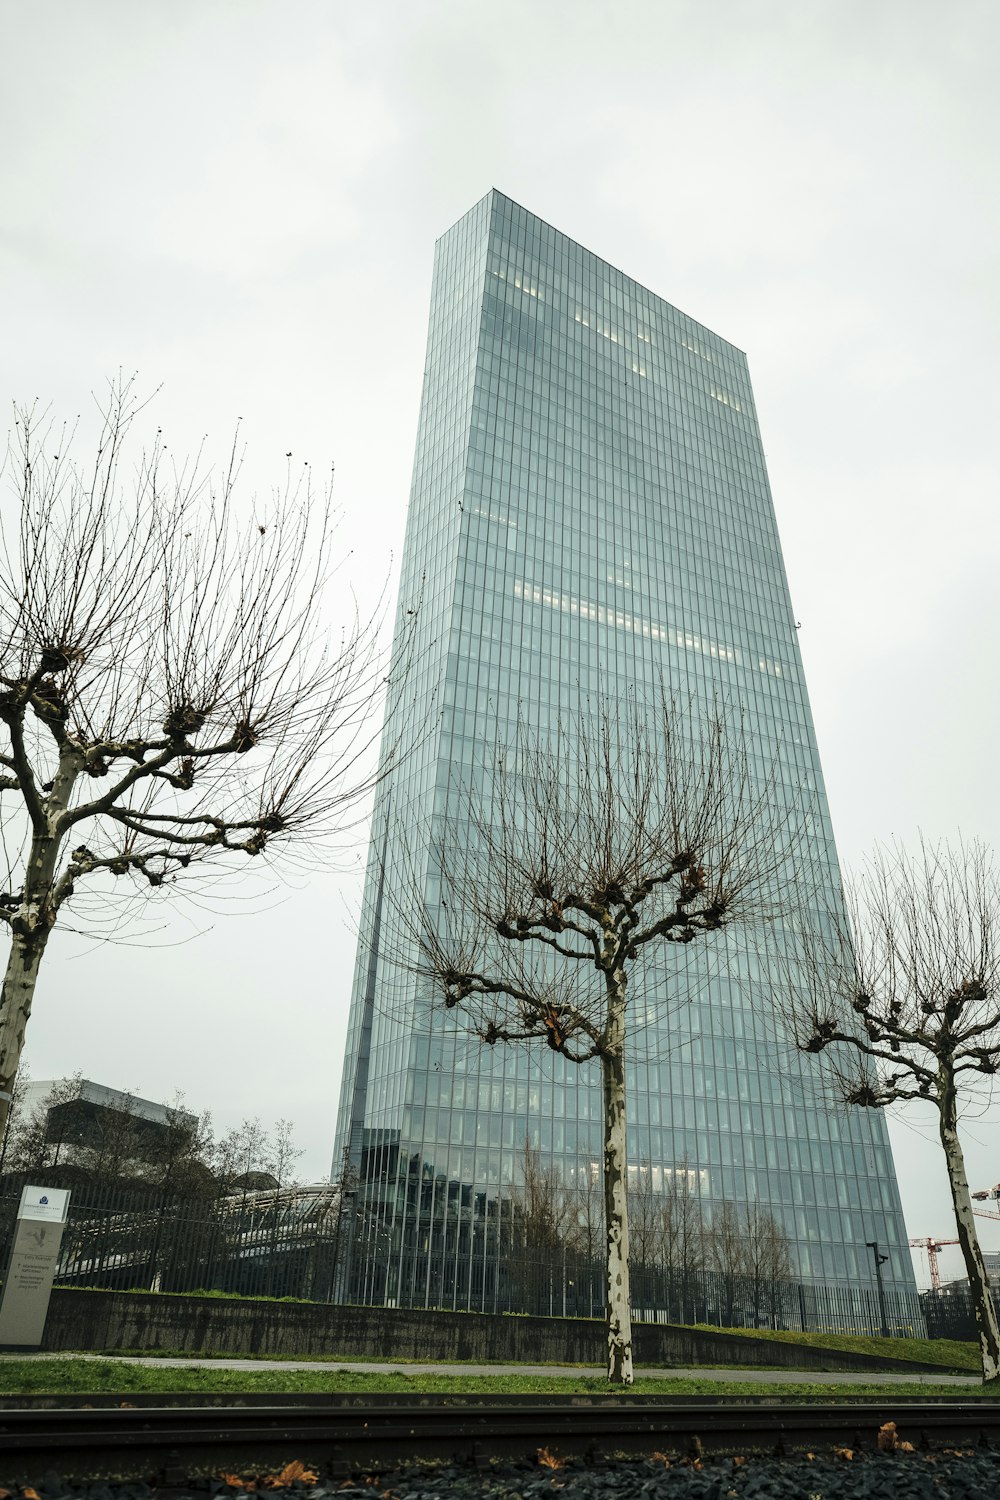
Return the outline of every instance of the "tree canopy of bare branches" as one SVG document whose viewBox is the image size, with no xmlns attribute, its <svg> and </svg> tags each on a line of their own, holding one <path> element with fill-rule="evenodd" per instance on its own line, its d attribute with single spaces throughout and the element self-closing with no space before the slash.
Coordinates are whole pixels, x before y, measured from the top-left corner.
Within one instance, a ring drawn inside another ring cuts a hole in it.
<svg viewBox="0 0 1000 1500">
<path fill-rule="evenodd" d="M 0 1001 L 0 1130 L 6 1116 L 41 963 L 51 933 L 70 908 L 89 930 L 113 930 L 132 900 L 145 900 L 201 865 L 221 869 L 295 845 L 304 849 L 343 826 L 372 781 L 370 749 L 384 677 L 373 623 L 350 611 L 344 634 L 331 642 L 323 612 L 333 590 L 333 519 L 328 488 L 317 496 L 307 469 L 265 500 L 243 505 L 236 496 L 242 455 L 235 445 L 221 474 L 202 473 L 199 461 L 175 461 L 160 436 L 143 452 L 130 439 L 141 405 L 127 380 L 109 388 L 97 452 L 88 469 L 73 462 L 71 430 L 59 429 L 34 407 L 17 410 L 6 470 L 11 490 L 0 512 L 0 812 L 6 860 L 0 910 L 11 943 Z"/>
<path fill-rule="evenodd" d="M 772 1213 L 757 1203 L 738 1205 L 726 1201 L 714 1215 L 706 1241 L 712 1267 L 719 1273 L 726 1304 L 726 1321 L 733 1325 L 736 1287 L 739 1282 L 749 1298 L 753 1325 L 759 1327 L 764 1314 L 774 1315 L 781 1286 L 790 1280 L 793 1273 L 787 1235 Z"/>
<path fill-rule="evenodd" d="M 705 941 L 731 923 L 767 916 L 777 871 L 786 853 L 787 825 L 758 773 L 755 778 L 741 725 L 721 711 L 702 718 L 680 710 L 662 683 L 652 701 L 603 702 L 544 738 L 522 731 L 509 751 L 501 748 L 481 787 L 470 790 L 462 822 L 469 835 L 460 845 L 444 834 L 434 850 L 440 876 L 441 906 L 427 913 L 419 937 L 420 967 L 447 1008 L 460 1007 L 484 1044 L 541 1043 L 575 1064 L 598 1060 L 603 1083 L 603 1170 L 607 1256 L 609 1380 L 629 1384 L 633 1377 L 629 1302 L 625 1052 L 630 998 L 640 992 L 643 969 L 656 977 L 650 1002 L 661 1011 L 685 998 L 668 992 L 664 968 L 649 960 L 666 945 Z"/>
<path fill-rule="evenodd" d="M 961 1246 L 976 1312 L 985 1381 L 1000 1378 L 1000 1332 L 977 1237 L 959 1132 L 962 1106 L 990 1085 L 1000 1066 L 1000 879 L 991 855 L 980 843 L 930 846 L 923 842 L 915 855 L 900 847 L 877 849 L 849 890 L 849 929 L 835 923 L 824 938 L 807 937 L 806 986 L 790 990 L 785 1003 L 792 1032 L 802 1050 L 825 1055 L 836 1091 L 847 1105 L 877 1109 L 923 1100 L 935 1110 Z"/>
</svg>

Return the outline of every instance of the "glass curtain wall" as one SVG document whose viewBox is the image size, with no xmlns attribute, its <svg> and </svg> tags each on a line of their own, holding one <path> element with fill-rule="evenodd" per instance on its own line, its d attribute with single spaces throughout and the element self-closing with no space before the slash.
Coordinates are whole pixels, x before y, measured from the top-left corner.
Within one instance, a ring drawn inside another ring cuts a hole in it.
<svg viewBox="0 0 1000 1500">
<path fill-rule="evenodd" d="M 463 796 L 499 739 L 524 723 L 543 735 L 602 695 L 654 691 L 662 678 L 679 699 L 707 712 L 720 701 L 741 714 L 757 773 L 801 810 L 801 854 L 824 907 L 839 901 L 838 867 L 746 360 L 741 351 L 494 190 L 437 243 L 426 365 L 398 611 L 397 650 L 410 663 L 387 716 L 384 749 L 399 765 L 377 792 L 332 1174 L 349 1182 L 355 1209 L 350 1297 L 378 1302 L 486 1308 L 503 1304 L 525 1156 L 553 1175 L 579 1226 L 591 1212 L 601 1159 L 600 1067 L 576 1067 L 544 1048 L 484 1048 L 451 1013 L 429 1007 L 412 970 L 412 910 L 441 898 L 429 845 L 445 823 L 460 838 Z M 825 1108 L 807 1057 L 776 1051 L 768 996 L 780 977 L 755 937 L 738 929 L 665 958 L 661 982 L 681 1004 L 649 1007 L 649 1023 L 634 1030 L 628 1069 L 630 1180 L 639 1194 L 665 1195 L 683 1181 L 707 1222 L 725 1206 L 769 1209 L 787 1235 L 796 1280 L 871 1290 L 873 1240 L 887 1253 L 885 1286 L 909 1292 L 914 1280 L 883 1117 Z"/>
</svg>

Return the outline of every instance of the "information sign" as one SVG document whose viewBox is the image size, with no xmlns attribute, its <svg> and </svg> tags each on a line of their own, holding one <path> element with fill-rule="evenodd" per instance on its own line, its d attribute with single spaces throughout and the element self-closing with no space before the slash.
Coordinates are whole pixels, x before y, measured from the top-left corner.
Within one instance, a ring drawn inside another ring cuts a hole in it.
<svg viewBox="0 0 1000 1500">
<path fill-rule="evenodd" d="M 55 1276 L 70 1194 L 64 1189 L 26 1187 L 23 1191 L 13 1246 L 0 1301 L 0 1346 L 37 1347 L 41 1344 L 53 1281 Z"/>
</svg>

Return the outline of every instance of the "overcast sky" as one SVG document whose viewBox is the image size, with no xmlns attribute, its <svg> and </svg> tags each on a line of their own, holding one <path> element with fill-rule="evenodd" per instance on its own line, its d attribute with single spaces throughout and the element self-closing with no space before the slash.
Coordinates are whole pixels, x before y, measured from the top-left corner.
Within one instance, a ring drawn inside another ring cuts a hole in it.
<svg viewBox="0 0 1000 1500">
<path fill-rule="evenodd" d="M 470 0 L 145 0 L 0 0 L 0 262 L 3 291 L 0 391 L 5 401 L 38 396 L 72 417 L 120 366 L 161 391 L 152 415 L 177 449 L 223 451 L 239 416 L 249 443 L 248 488 L 280 480 L 286 452 L 336 470 L 348 578 L 370 602 L 398 564 L 419 399 L 434 239 L 494 185 L 748 352 L 840 853 L 849 865 L 877 840 L 965 833 L 1000 844 L 996 791 L 999 524 L 997 486 L 999 8 L 994 0 L 574 0 L 509 0 L 499 7 Z M 252 915 L 177 916 L 156 939 L 160 947 L 85 948 L 64 937 L 46 956 L 26 1053 L 35 1078 L 73 1072 L 161 1099 L 180 1087 L 224 1129 L 247 1115 L 295 1120 L 307 1177 L 328 1172 L 355 945 L 349 921 L 363 852 L 352 850 L 344 872 L 293 880 Z M 910 1234 L 954 1237 L 943 1171 L 932 1130 L 898 1123 L 892 1129 Z M 973 1188 L 1000 1179 L 997 1126 L 983 1121 L 966 1131 Z M 983 1224 L 985 1245 L 1000 1245 L 1000 1224 Z"/>
</svg>

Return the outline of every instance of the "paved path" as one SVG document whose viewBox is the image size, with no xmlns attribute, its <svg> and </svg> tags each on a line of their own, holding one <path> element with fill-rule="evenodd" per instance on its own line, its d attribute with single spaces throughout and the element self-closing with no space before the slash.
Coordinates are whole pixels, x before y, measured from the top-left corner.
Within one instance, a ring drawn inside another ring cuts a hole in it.
<svg viewBox="0 0 1000 1500">
<path fill-rule="evenodd" d="M 412 1377 L 445 1375 L 481 1377 L 511 1376 L 599 1378 L 607 1373 L 603 1367 L 543 1365 L 457 1364 L 287 1360 L 224 1358 L 127 1356 L 86 1353 L 68 1354 L 47 1352 L 32 1354 L 0 1354 L 0 1363 L 13 1359 L 43 1360 L 72 1358 L 143 1365 L 151 1367 L 188 1367 L 245 1371 L 301 1371 L 332 1374 L 338 1372 L 405 1375 Z M 706 1382 L 781 1384 L 861 1384 L 891 1387 L 900 1384 L 967 1387 L 982 1384 L 978 1376 L 939 1375 L 920 1372 L 816 1371 L 789 1369 L 709 1368 L 659 1368 L 637 1367 L 636 1373 L 639 1378 L 700 1380 Z"/>
</svg>

